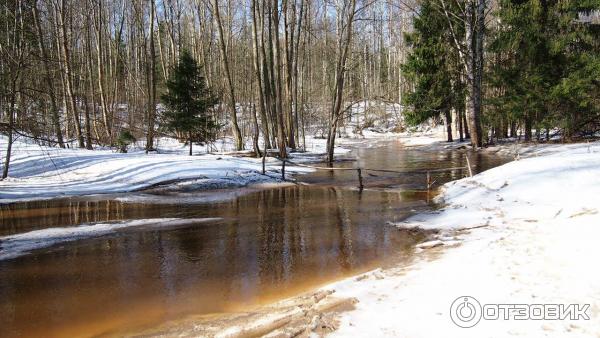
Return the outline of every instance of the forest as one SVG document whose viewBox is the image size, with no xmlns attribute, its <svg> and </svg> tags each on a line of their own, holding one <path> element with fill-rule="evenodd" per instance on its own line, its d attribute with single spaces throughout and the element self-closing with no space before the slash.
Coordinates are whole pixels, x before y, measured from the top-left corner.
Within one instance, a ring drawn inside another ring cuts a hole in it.
<svg viewBox="0 0 600 338">
<path fill-rule="evenodd" d="M 600 198 L 600 0 L 0 0 L 0 317 L 0 337 L 507 337 L 600 337 Z"/>
<path fill-rule="evenodd" d="M 351 116 L 351 107 L 358 102 L 376 100 L 401 105 L 409 126 L 432 120 L 447 124 L 448 141 L 452 141 L 452 128 L 478 148 L 502 138 L 517 137 L 528 140 L 570 139 L 593 136 L 600 128 L 600 1 L 518 0 L 182 0 L 3 0 L 0 12 L 0 131 L 10 139 L 4 158 L 4 178 L 10 159 L 10 144 L 17 135 L 49 145 L 92 149 L 96 146 L 116 146 L 123 137 L 144 140 L 146 151 L 153 151 L 156 137 L 163 135 L 182 138 L 182 131 L 168 127 L 162 96 L 184 50 L 198 63 L 203 81 L 216 100 L 206 111 L 218 130 L 210 138 L 230 137 L 239 151 L 252 140 L 253 150 L 259 157 L 263 149 L 277 149 L 279 157 L 286 157 L 288 151 L 303 150 L 305 135 L 319 133 L 327 139 L 327 158 L 331 163 L 337 131 Z"/>
</svg>

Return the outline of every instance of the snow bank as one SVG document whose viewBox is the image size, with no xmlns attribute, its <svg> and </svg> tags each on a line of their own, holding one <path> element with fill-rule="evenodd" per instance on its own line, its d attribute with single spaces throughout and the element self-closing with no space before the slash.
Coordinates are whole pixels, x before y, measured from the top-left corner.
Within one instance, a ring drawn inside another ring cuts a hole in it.
<svg viewBox="0 0 600 338">
<path fill-rule="evenodd" d="M 413 130 L 409 130 L 402 133 L 400 137 L 400 141 L 406 146 L 412 147 L 413 146 L 426 146 L 436 144 L 443 144 L 447 137 L 446 132 L 444 125 L 439 125 L 437 126 L 424 126 L 420 128 Z"/>
<path fill-rule="evenodd" d="M 111 223 L 105 223 L 85 224 L 73 227 L 62 227 L 42 229 L 14 235 L 0 237 L 0 261 L 15 258 L 29 253 L 34 250 L 45 248 L 61 243 L 69 242 L 87 238 L 102 236 L 113 233 L 120 229 L 132 227 L 148 226 L 152 226 L 168 227 L 186 225 L 220 220 L 220 218 L 194 218 L 190 219 L 170 218 L 158 218 L 154 219 L 149 219 L 133 220 Z"/>
<path fill-rule="evenodd" d="M 442 195 L 445 205 L 442 211 L 413 217 L 398 227 L 436 229 L 435 235 L 417 249 L 414 260 L 409 264 L 338 282 L 323 289 L 334 289 L 339 297 L 357 297 L 356 310 L 341 314 L 341 326 L 332 336 L 411 337 L 589 337 L 600 335 L 600 270 L 596 269 L 600 252 L 600 142 L 585 144 L 549 146 L 528 149 L 527 158 L 512 162 L 477 175 L 447 184 Z M 450 318 L 450 304 L 460 296 L 472 296 L 483 304 L 590 304 L 588 320 L 482 320 L 473 328 L 460 328 Z"/>
<path fill-rule="evenodd" d="M 155 144 L 157 151 L 147 155 L 144 150 L 144 142 L 140 141 L 129 147 L 129 152 L 125 154 L 117 153 L 108 148 L 101 148 L 91 151 L 74 148 L 62 149 L 56 147 L 42 146 L 25 139 L 17 139 L 13 145 L 12 159 L 8 178 L 0 183 L 0 203 L 52 198 L 68 196 L 126 192 L 140 190 L 160 184 L 195 180 L 195 189 L 217 189 L 239 187 L 255 184 L 279 182 L 281 162 L 272 158 L 267 159 L 267 175 L 261 175 L 263 160 L 250 157 L 240 157 L 240 155 L 249 155 L 249 151 L 233 152 L 233 141 L 229 138 L 224 138 L 210 145 L 193 147 L 193 156 L 188 156 L 188 146 L 171 138 L 161 137 L 156 140 Z M 365 129 L 359 134 L 355 133 L 354 126 L 346 126 L 340 129 L 344 135 L 336 139 L 335 155 L 339 156 L 350 152 L 352 147 L 376 140 L 385 140 L 404 137 L 408 140 L 421 133 L 396 133 L 379 128 Z M 322 161 L 326 151 L 326 139 L 307 134 L 298 146 L 305 146 L 305 151 L 290 153 L 291 159 L 297 163 Z M 286 166 L 286 171 L 292 174 L 310 172 L 309 168 L 294 166 Z M 0 135 L 0 156 L 6 152 L 7 138 Z M 247 144 L 245 149 L 251 149 L 253 144 Z M 397 114 L 399 107 L 395 109 L 393 114 Z"/>
<path fill-rule="evenodd" d="M 109 150 L 99 150 L 63 149 L 16 141 L 13 147 L 13 154 L 8 178 L 0 182 L 0 203 L 8 203 L 18 201 L 51 198 L 65 196 L 134 191 L 160 184 L 169 183 L 186 180 L 197 180 L 197 188 L 213 189 L 244 186 L 256 182 L 277 182 L 278 173 L 282 163 L 272 158 L 267 159 L 266 169 L 271 173 L 266 176 L 261 175 L 262 166 L 261 159 L 223 155 L 206 154 L 195 156 L 190 156 L 175 152 L 147 154 L 141 151 L 124 154 L 116 153 Z M 310 169 L 291 166 L 287 166 L 286 171 L 292 174 L 311 171 Z M 0 152 L 4 154 L 6 147 L 6 138 L 0 136 Z"/>
</svg>

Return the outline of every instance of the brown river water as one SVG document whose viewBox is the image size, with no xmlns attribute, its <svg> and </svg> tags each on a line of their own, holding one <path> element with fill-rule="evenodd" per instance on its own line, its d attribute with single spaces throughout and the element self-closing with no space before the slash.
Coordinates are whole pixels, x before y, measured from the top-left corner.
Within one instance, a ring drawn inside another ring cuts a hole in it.
<svg viewBox="0 0 600 338">
<path fill-rule="evenodd" d="M 59 243 L 15 258 L 0 260 L 0 337 L 55 337 L 112 336 L 139 331 L 191 315 L 239 311 L 294 295 L 326 283 L 375 268 L 408 260 L 415 245 L 424 235 L 401 232 L 386 223 L 400 221 L 414 213 L 434 208 L 424 174 L 364 172 L 365 190 L 359 193 L 355 171 L 318 172 L 295 177 L 312 185 L 278 187 L 265 189 L 245 188 L 227 191 L 172 193 L 136 193 L 79 197 L 0 205 L 0 237 L 43 229 L 101 222 L 164 217 L 189 218 L 219 218 L 211 221 L 161 227 L 130 227 L 100 236 Z M 341 162 L 335 166 L 408 170 L 465 166 L 465 150 L 423 150 L 404 148 L 398 142 L 390 141 L 360 146 L 344 157 L 357 160 Z M 505 163 L 506 159 L 480 154 L 469 154 L 474 171 L 478 172 Z M 431 176 L 436 185 L 463 177 L 466 173 L 463 169 Z M 197 197 L 211 195 L 210 201 Z"/>
</svg>

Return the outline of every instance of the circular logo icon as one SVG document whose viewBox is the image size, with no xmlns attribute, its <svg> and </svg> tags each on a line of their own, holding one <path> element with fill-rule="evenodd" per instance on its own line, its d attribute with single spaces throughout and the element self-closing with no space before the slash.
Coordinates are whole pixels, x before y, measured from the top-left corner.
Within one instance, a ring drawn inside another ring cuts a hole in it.
<svg viewBox="0 0 600 338">
<path fill-rule="evenodd" d="M 470 328 L 476 325 L 480 320 L 482 316 L 482 309 L 480 304 L 475 298 L 468 296 L 462 296 L 454 300 L 451 306 L 450 311 L 450 315 L 453 322 L 458 326 L 464 328 Z"/>
</svg>

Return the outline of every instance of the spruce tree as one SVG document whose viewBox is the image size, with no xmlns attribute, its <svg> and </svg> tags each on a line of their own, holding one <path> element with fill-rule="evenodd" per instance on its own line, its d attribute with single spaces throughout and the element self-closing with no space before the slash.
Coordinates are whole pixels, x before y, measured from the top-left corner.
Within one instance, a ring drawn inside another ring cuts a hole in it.
<svg viewBox="0 0 600 338">
<path fill-rule="evenodd" d="M 218 101 L 211 93 L 207 87 L 204 77 L 200 74 L 200 69 L 197 63 L 188 51 L 184 50 L 181 53 L 178 64 L 174 69 L 170 78 L 166 83 L 167 91 L 161 98 L 165 108 L 163 116 L 164 122 L 167 129 L 176 133 L 189 142 L 189 155 L 192 156 L 192 144 L 195 142 L 201 144 L 213 139 L 218 127 L 209 111 Z"/>
<path fill-rule="evenodd" d="M 412 85 L 410 91 L 404 95 L 404 104 L 411 108 L 405 112 L 405 116 L 408 124 L 417 125 L 424 122 L 428 119 L 442 116 L 446 119 L 447 127 L 447 140 L 452 142 L 451 117 L 451 109 L 458 110 L 457 103 L 464 105 L 464 91 L 461 87 L 460 72 L 456 70 L 456 54 L 451 42 L 451 37 L 447 27 L 446 19 L 431 0 L 423 0 L 421 4 L 419 15 L 414 20 L 414 31 L 404 36 L 411 49 L 403 68 L 405 76 Z"/>
<path fill-rule="evenodd" d="M 540 137 L 542 128 L 546 133 L 546 138 L 550 137 L 550 129 L 557 127 L 567 139 L 577 133 L 585 135 L 586 129 L 595 130 L 595 126 L 590 126 L 590 121 L 597 119 L 600 113 L 598 102 L 600 86 L 598 80 L 600 72 L 599 26 L 579 20 L 582 14 L 590 13 L 600 8 L 600 1 L 595 0 L 582 2 L 572 1 L 541 0 L 523 1 L 501 0 L 496 14 L 501 24 L 496 32 L 490 49 L 496 62 L 491 65 L 489 72 L 495 95 L 488 99 L 497 121 L 509 119 L 520 122 L 526 140 L 532 140 L 532 129 Z"/>
</svg>

